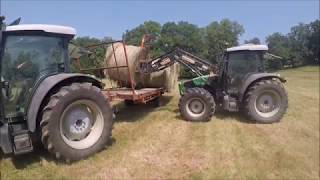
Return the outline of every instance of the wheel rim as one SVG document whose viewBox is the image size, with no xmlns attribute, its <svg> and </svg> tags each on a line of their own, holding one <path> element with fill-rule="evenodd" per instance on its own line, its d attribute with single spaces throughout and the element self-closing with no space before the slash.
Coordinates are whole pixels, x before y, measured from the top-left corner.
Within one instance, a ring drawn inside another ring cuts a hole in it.
<svg viewBox="0 0 320 180">
<path fill-rule="evenodd" d="M 202 116 L 205 112 L 205 104 L 203 100 L 199 98 L 193 98 L 189 100 L 188 100 L 186 104 L 186 109 L 188 113 L 189 114 L 193 117 L 198 117 Z"/>
<path fill-rule="evenodd" d="M 79 100 L 72 103 L 67 106 L 62 114 L 60 121 L 60 133 L 65 143 L 71 147 L 75 149 L 85 149 L 90 147 L 96 143 L 100 137 L 103 131 L 104 124 L 102 112 L 96 103 L 90 100 Z"/>
<path fill-rule="evenodd" d="M 265 90 L 258 95 L 254 103 L 256 112 L 261 116 L 267 118 L 269 118 L 273 116 L 279 112 L 281 105 L 281 98 L 279 94 L 273 90 Z"/>
</svg>

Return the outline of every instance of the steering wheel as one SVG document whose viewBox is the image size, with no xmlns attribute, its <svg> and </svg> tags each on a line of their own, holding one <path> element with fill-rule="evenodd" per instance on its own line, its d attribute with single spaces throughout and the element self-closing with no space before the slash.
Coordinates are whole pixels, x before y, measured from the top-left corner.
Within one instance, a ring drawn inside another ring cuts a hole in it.
<svg viewBox="0 0 320 180">
<path fill-rule="evenodd" d="M 48 71 L 49 72 L 54 68 L 58 69 L 61 68 L 60 66 L 65 63 L 52 63 L 50 64 L 49 64 L 44 68 L 39 71 L 39 75 L 41 78 L 42 75 L 46 75 Z"/>
</svg>

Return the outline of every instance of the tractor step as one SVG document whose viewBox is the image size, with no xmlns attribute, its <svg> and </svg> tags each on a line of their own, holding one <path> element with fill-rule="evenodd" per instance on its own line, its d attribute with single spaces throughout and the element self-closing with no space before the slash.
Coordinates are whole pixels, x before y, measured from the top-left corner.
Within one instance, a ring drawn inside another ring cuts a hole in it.
<svg viewBox="0 0 320 180">
<path fill-rule="evenodd" d="M 30 136 L 27 130 L 22 130 L 18 132 L 16 132 L 13 134 L 14 148 L 14 154 L 18 155 L 21 154 L 27 153 L 33 151 L 33 148 Z"/>
<path fill-rule="evenodd" d="M 231 97 L 227 95 L 225 95 L 224 98 L 223 107 L 224 109 L 229 111 L 231 112 L 235 112 L 239 111 L 239 109 L 238 104 L 236 99 Z"/>
</svg>

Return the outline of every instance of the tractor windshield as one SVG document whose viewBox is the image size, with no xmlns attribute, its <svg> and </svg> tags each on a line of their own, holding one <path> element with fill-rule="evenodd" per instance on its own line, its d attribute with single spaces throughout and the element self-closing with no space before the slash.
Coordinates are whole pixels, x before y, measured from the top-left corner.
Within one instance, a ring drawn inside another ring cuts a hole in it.
<svg viewBox="0 0 320 180">
<path fill-rule="evenodd" d="M 18 114 L 25 113 L 25 103 L 35 84 L 39 78 L 56 72 L 63 67 L 66 56 L 67 50 L 65 47 L 63 38 L 56 37 L 42 36 L 20 35 L 8 35 L 5 41 L 4 50 L 2 59 L 1 78 L 9 83 L 9 92 L 5 96 L 6 103 L 5 110 L 6 116 L 14 117 Z"/>
<path fill-rule="evenodd" d="M 229 72 L 234 75 L 238 75 L 243 76 L 249 73 L 259 72 L 258 71 L 261 64 L 261 58 L 260 53 L 259 53 L 255 51 L 240 51 L 238 52 L 230 53 L 229 56 Z"/>
<path fill-rule="evenodd" d="M 229 89 L 230 93 L 232 93 L 236 94 L 245 79 L 245 77 L 249 74 L 258 72 L 262 70 L 262 59 L 261 52 L 257 51 L 236 51 L 229 54 L 228 55 L 228 75 L 230 80 L 229 85 Z"/>
</svg>

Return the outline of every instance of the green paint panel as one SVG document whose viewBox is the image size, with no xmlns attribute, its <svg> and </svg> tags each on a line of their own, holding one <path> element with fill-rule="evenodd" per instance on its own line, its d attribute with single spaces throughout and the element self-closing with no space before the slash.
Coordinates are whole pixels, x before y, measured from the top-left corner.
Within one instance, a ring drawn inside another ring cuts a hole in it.
<svg viewBox="0 0 320 180">
<path fill-rule="evenodd" d="M 204 87 L 202 86 L 206 85 L 207 81 L 208 81 L 209 75 L 203 75 L 205 76 L 200 76 L 187 81 L 181 82 L 179 84 L 179 91 L 180 95 L 183 95 L 187 89 L 188 88 L 199 87 Z M 192 84 L 191 87 L 190 86 L 190 84 Z M 188 87 L 187 85 L 188 83 Z M 191 82 L 193 83 L 190 83 Z"/>
</svg>

